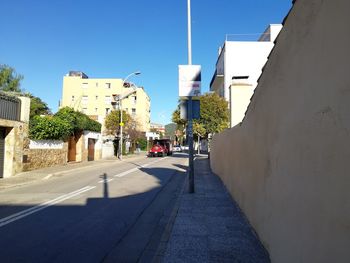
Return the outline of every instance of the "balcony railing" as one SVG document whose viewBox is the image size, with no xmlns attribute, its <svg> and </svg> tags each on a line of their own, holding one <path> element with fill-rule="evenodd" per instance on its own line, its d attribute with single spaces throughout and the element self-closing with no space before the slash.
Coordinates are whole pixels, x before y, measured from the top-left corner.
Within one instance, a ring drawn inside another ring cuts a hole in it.
<svg viewBox="0 0 350 263">
<path fill-rule="evenodd" d="M 15 121 L 20 121 L 21 106 L 21 102 L 20 99 L 0 93 L 0 119 L 3 119 Z"/>
</svg>

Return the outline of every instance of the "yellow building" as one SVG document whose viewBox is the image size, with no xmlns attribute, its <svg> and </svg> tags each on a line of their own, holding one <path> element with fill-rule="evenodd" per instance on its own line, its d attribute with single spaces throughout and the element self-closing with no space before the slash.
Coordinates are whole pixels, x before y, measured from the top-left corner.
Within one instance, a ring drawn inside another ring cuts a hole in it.
<svg viewBox="0 0 350 263">
<path fill-rule="evenodd" d="M 99 121 L 103 126 L 105 117 L 108 113 L 114 109 L 119 109 L 117 104 L 112 105 L 113 99 L 113 95 L 126 95 L 134 89 L 131 87 L 122 87 L 123 83 L 123 79 L 116 79 L 90 78 L 82 72 L 70 71 L 63 79 L 63 84 L 62 99 L 60 105 L 60 107 L 68 106 L 84 113 Z M 150 98 L 142 87 L 137 87 L 136 92 L 127 98 L 123 99 L 122 104 L 123 110 L 127 111 L 138 123 L 138 129 L 143 132 L 149 131 L 150 127 Z"/>
</svg>

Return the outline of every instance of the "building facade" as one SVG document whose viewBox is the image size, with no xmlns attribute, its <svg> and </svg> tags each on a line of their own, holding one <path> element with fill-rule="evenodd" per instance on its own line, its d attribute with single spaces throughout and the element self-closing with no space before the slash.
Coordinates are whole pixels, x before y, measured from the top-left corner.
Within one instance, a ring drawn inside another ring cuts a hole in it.
<svg viewBox="0 0 350 263">
<path fill-rule="evenodd" d="M 257 81 L 261 73 L 262 68 L 266 62 L 271 51 L 274 45 L 274 41 L 283 26 L 279 24 L 270 24 L 257 41 L 232 41 L 226 40 L 222 48 L 220 48 L 215 71 L 210 84 L 210 90 L 216 92 L 219 96 L 223 97 L 229 102 L 230 112 L 231 113 L 230 122 L 231 128 L 241 122 L 255 88 L 257 85 Z"/>
<path fill-rule="evenodd" d="M 115 109 L 118 109 L 118 104 L 114 103 L 113 96 L 124 95 L 132 91 L 134 88 L 129 86 L 123 87 L 123 79 L 101 78 L 90 78 L 82 72 L 70 71 L 63 79 L 62 99 L 60 105 L 60 107 L 68 106 L 82 112 L 101 123 L 103 128 L 106 115 Z M 137 87 L 135 93 L 122 100 L 122 108 L 134 118 L 138 124 L 138 129 L 143 132 L 149 131 L 150 127 L 150 99 L 143 87 Z"/>
<path fill-rule="evenodd" d="M 0 178 L 10 177 L 23 170 L 23 163 L 27 161 L 27 157 L 24 152 L 24 148 L 28 137 L 30 104 L 30 99 L 26 97 L 21 97 L 9 96 L 3 93 L 0 93 Z"/>
</svg>

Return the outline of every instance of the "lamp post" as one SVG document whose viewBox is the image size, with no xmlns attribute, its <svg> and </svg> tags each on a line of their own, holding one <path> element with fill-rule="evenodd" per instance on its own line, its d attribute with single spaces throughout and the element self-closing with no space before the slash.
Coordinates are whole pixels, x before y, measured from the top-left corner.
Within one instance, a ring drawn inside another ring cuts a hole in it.
<svg viewBox="0 0 350 263">
<path fill-rule="evenodd" d="M 119 142 L 119 151 L 118 157 L 121 161 L 122 159 L 122 154 L 123 138 L 122 133 L 123 127 L 122 110 L 122 99 L 123 99 L 120 94 L 119 97 L 119 101 L 120 117 L 120 121 L 119 126 L 120 124 L 119 137 L 120 137 Z M 136 75 L 140 75 L 141 73 L 140 71 L 136 71 L 126 76 L 123 80 L 122 84 L 122 88 L 123 88 L 126 81 L 132 76 Z"/>
</svg>

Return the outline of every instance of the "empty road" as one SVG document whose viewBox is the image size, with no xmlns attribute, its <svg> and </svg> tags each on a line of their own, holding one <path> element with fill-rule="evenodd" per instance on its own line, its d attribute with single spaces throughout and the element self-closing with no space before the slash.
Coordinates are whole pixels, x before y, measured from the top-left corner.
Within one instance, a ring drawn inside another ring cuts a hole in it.
<svg viewBox="0 0 350 263">
<path fill-rule="evenodd" d="M 159 158 L 148 158 L 142 157 L 135 159 L 99 163 L 58 176 L 47 176 L 47 178 L 24 186 L 1 190 L 0 195 L 0 262 L 127 262 L 150 261 L 155 254 L 159 243 L 176 203 L 178 195 L 183 186 L 187 167 L 187 156 L 183 154 L 177 154 L 171 157 Z"/>
</svg>

